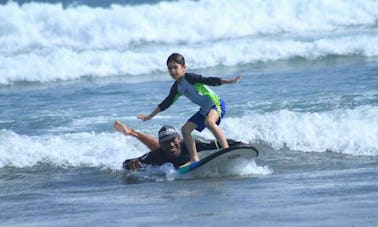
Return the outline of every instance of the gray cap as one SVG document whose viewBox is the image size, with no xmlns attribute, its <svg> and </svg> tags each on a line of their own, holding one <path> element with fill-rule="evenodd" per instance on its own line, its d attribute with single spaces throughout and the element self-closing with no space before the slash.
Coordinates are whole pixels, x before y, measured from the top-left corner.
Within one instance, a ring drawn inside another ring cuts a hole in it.
<svg viewBox="0 0 378 227">
<path fill-rule="evenodd" d="M 168 125 L 164 125 L 158 132 L 159 142 L 163 142 L 176 138 L 178 136 L 179 136 L 177 129 L 172 126 Z"/>
</svg>

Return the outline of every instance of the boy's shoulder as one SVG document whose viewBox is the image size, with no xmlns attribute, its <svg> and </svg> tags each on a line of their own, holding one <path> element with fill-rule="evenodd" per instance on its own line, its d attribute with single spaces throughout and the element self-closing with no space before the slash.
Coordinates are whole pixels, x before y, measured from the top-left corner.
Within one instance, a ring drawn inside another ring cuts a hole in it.
<svg viewBox="0 0 378 227">
<path fill-rule="evenodd" d="M 206 85 L 214 86 L 218 86 L 222 84 L 221 82 L 221 78 L 217 77 L 212 77 L 202 76 L 201 74 L 193 73 L 185 73 L 185 78 L 189 83 L 193 84 L 198 83 L 202 83 Z"/>
<path fill-rule="evenodd" d="M 197 73 L 187 72 L 186 72 L 184 76 L 186 78 L 197 77 L 201 77 L 203 76 Z"/>
<path fill-rule="evenodd" d="M 195 73 L 185 73 L 184 78 L 190 83 L 194 83 L 199 81 L 200 79 L 201 81 L 202 75 Z"/>
<path fill-rule="evenodd" d="M 193 84 L 201 80 L 202 76 L 202 75 L 194 73 L 185 73 L 184 78 L 186 81 L 192 84 Z M 180 83 L 176 80 L 175 80 L 171 87 L 171 89 L 176 89 L 178 84 Z"/>
</svg>

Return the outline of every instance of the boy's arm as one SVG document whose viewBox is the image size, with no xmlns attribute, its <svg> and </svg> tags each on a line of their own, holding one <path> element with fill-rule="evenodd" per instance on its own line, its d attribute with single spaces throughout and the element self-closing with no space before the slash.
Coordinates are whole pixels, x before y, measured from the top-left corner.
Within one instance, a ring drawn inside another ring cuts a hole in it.
<svg viewBox="0 0 378 227">
<path fill-rule="evenodd" d="M 206 77 L 198 74 L 188 73 L 186 75 L 186 79 L 191 83 L 193 84 L 197 82 L 212 86 L 219 86 L 223 84 L 233 84 L 240 80 L 242 76 L 238 76 L 230 80 L 224 79 L 217 77 Z"/>
<path fill-rule="evenodd" d="M 164 111 L 165 110 L 177 100 L 180 95 L 177 90 L 177 82 L 175 82 L 172 86 L 169 94 L 158 106 L 160 109 L 160 111 Z"/>
<path fill-rule="evenodd" d="M 137 115 L 137 118 L 142 120 L 145 121 L 152 119 L 152 118 L 160 112 L 165 110 L 166 109 L 180 96 L 177 92 L 177 85 L 175 82 L 174 84 L 171 88 L 169 95 L 155 108 L 153 112 L 148 115 L 141 114 Z"/>
<path fill-rule="evenodd" d="M 222 79 L 221 80 L 221 84 L 233 84 L 237 82 L 241 79 L 241 76 L 238 76 L 230 80 Z"/>
<path fill-rule="evenodd" d="M 158 105 L 154 110 L 153 112 L 148 115 L 141 114 L 137 115 L 137 118 L 142 120 L 145 121 L 149 120 L 151 119 L 161 111 Z"/>
</svg>

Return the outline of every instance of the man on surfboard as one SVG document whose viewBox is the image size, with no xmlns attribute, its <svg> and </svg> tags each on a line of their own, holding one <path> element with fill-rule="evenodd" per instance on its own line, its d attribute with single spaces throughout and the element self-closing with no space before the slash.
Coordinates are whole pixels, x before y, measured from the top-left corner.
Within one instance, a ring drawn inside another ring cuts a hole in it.
<svg viewBox="0 0 378 227">
<path fill-rule="evenodd" d="M 225 84 L 233 84 L 240 80 L 242 76 L 238 76 L 230 80 L 223 79 L 216 77 L 204 77 L 198 74 L 190 73 L 186 73 L 186 66 L 184 57 L 180 54 L 174 53 L 167 58 L 167 66 L 170 75 L 175 81 L 171 88 L 168 96 L 155 108 L 153 112 L 148 115 L 139 114 L 138 118 L 146 121 L 151 119 L 160 112 L 165 110 L 176 101 L 179 96 L 184 95 L 194 103 L 200 106 L 200 110 L 187 121 L 182 128 L 182 132 L 187 150 L 189 151 L 190 157 L 188 164 L 199 160 L 197 152 L 197 148 L 191 134 L 194 129 L 201 132 L 206 127 L 212 132 L 223 148 L 228 148 L 229 145 L 225 136 L 222 130 L 219 126 L 221 119 L 224 115 L 226 109 L 224 101 L 214 92 L 205 85 L 218 86 Z"/>
<path fill-rule="evenodd" d="M 114 123 L 114 130 L 121 132 L 126 136 L 131 136 L 136 138 L 148 147 L 151 151 L 138 158 L 125 160 L 122 165 L 126 169 L 133 170 L 139 168 L 144 164 L 151 165 L 162 165 L 166 163 L 172 163 L 175 168 L 178 168 L 186 163 L 190 160 L 190 155 L 178 132 L 173 126 L 165 125 L 159 131 L 158 136 L 158 140 L 153 137 L 138 131 L 125 125 L 117 119 Z M 195 144 L 197 148 L 198 152 L 217 149 L 215 141 L 205 141 L 195 140 Z M 232 140 L 227 141 L 231 145 L 242 143 Z"/>
</svg>

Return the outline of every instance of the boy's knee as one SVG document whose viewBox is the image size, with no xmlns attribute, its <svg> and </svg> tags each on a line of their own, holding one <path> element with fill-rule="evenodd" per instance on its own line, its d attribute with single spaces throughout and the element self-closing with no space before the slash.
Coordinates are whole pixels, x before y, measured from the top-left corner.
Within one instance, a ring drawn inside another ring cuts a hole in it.
<svg viewBox="0 0 378 227">
<path fill-rule="evenodd" d="M 206 127 L 211 128 L 213 128 L 217 126 L 216 122 L 215 122 L 211 120 L 207 119 L 205 122 Z"/>
<path fill-rule="evenodd" d="M 190 135 L 192 132 L 196 127 L 196 126 L 189 123 L 187 123 L 183 125 L 181 129 L 181 131 L 183 135 L 183 136 L 188 135 Z"/>
<path fill-rule="evenodd" d="M 182 126 L 181 131 L 184 136 L 191 133 L 190 128 L 189 129 L 188 125 L 184 124 L 186 125 Z"/>
</svg>

